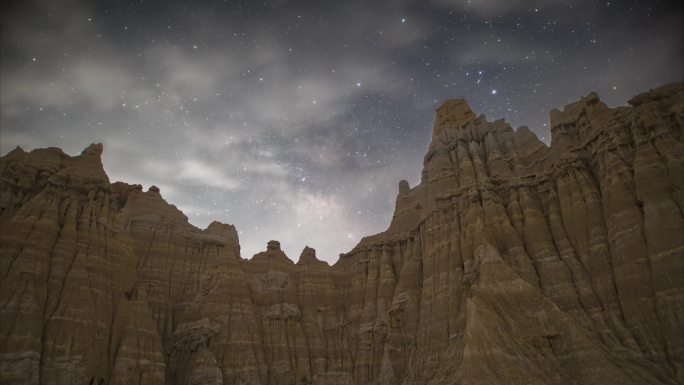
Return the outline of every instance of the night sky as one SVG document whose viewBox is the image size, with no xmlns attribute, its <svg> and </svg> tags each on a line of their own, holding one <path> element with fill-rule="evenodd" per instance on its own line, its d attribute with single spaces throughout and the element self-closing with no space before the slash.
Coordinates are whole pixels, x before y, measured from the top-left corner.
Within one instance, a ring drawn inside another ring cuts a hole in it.
<svg viewBox="0 0 684 385">
<path fill-rule="evenodd" d="M 412 186 L 419 182 L 423 156 L 429 143 L 435 108 L 447 98 L 466 98 L 476 113 L 483 113 L 491 120 L 503 117 L 514 127 L 526 125 L 549 143 L 548 113 L 594 90 L 611 106 L 622 105 L 634 94 L 683 78 L 683 13 L 678 1 L 516 1 L 512 0 L 334 1 L 224 1 L 202 2 L 156 1 L 3 1 L 0 74 L 0 151 L 3 155 L 18 145 L 27 150 L 54 145 L 75 156 L 92 141 L 104 143 L 103 164 L 111 180 L 158 186 L 165 199 L 178 207 L 201 229 L 214 220 L 235 224 L 239 231 L 243 258 L 265 249 L 268 239 L 280 240 L 286 253 L 295 261 L 305 244 L 317 249 L 319 258 L 334 262 L 339 253 L 349 251 L 361 238 L 384 230 L 390 222 L 399 179 L 407 179 Z"/>
</svg>

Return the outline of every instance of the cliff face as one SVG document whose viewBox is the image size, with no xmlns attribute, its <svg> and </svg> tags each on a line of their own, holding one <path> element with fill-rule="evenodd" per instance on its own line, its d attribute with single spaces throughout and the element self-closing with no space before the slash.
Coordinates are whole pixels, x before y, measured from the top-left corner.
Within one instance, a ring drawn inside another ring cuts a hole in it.
<svg viewBox="0 0 684 385">
<path fill-rule="evenodd" d="M 54 148 L 25 152 L 18 148 L 0 159 L 0 384 L 376 384 L 381 385 L 462 384 L 684 384 L 684 84 L 678 82 L 632 98 L 630 107 L 609 108 L 592 94 L 551 114 L 552 143 L 549 148 L 524 126 L 514 131 L 504 121 L 489 122 L 475 115 L 463 100 L 446 101 L 437 111 L 432 141 L 425 159 L 421 185 L 411 188 L 403 180 L 399 185 L 395 214 L 387 231 L 365 238 L 333 266 L 317 259 L 314 250 L 306 247 L 296 264 L 287 258 L 275 240 L 250 260 L 241 259 L 236 228 L 216 222 L 203 231 L 192 226 L 177 208 L 165 202 L 157 189 L 109 182 L 100 162 L 101 146 L 95 144 L 73 158 Z"/>
</svg>

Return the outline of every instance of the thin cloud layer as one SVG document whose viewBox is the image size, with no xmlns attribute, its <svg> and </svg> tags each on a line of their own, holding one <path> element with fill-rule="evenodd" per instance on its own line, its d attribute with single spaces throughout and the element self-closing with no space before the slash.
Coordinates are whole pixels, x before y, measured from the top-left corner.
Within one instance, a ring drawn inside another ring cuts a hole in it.
<svg viewBox="0 0 684 385">
<path fill-rule="evenodd" d="M 515 126 L 526 124 L 548 142 L 547 112 L 594 90 L 610 104 L 622 104 L 634 93 L 682 78 L 682 10 L 680 4 L 625 2 L 599 5 L 585 1 L 526 2 L 433 0 L 428 2 L 363 3 L 359 2 L 232 2 L 199 4 L 176 1 L 118 5 L 80 1 L 42 1 L 3 3 L 0 63 L 0 150 L 4 154 L 19 144 L 26 149 L 56 145 L 75 155 L 92 142 L 104 142 L 103 162 L 111 179 L 160 187 L 163 197 L 183 210 L 193 224 L 203 228 L 215 219 L 237 225 L 244 258 L 263 250 L 268 239 L 279 239 L 288 255 L 295 260 L 305 244 L 317 249 L 320 258 L 333 262 L 365 236 L 384 230 L 391 219 L 399 179 L 419 182 L 422 159 L 430 137 L 434 109 L 446 98 L 465 97 L 474 109 L 492 119 L 504 117 Z"/>
</svg>

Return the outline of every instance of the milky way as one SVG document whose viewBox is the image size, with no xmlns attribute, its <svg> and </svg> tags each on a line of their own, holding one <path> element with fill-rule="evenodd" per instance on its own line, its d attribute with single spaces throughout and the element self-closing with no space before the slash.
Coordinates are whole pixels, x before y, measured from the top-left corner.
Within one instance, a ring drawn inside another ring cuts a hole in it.
<svg viewBox="0 0 684 385">
<path fill-rule="evenodd" d="M 294 260 L 306 243 L 317 249 L 320 258 L 335 262 L 338 253 L 350 250 L 362 236 L 384 231 L 391 217 L 400 179 L 407 179 L 412 186 L 419 182 L 422 159 L 430 138 L 434 109 L 446 98 L 466 98 L 474 110 L 492 119 L 504 118 L 514 126 L 526 125 L 549 143 L 548 113 L 594 90 L 610 105 L 625 104 L 629 96 L 683 77 L 682 7 L 676 2 L 638 1 L 546 1 L 476 0 L 374 1 L 226 1 L 207 2 L 147 1 L 118 2 L 30 1 L 3 2 L 0 80 L 0 148 L 2 155 L 18 145 L 25 149 L 54 146 L 76 155 L 91 142 L 104 143 L 103 163 L 111 179 L 159 187 L 166 200 L 178 206 L 195 226 L 204 227 L 214 219 L 237 225 L 244 258 L 264 249 L 268 239 L 277 239 Z"/>
</svg>

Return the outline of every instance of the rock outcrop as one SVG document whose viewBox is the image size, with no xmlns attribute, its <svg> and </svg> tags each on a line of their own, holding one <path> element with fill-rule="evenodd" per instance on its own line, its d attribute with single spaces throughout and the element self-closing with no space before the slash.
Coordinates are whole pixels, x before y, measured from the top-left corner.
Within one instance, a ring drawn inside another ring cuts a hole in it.
<svg viewBox="0 0 684 385">
<path fill-rule="evenodd" d="M 437 111 L 431 144 L 425 157 L 421 183 L 413 188 L 401 180 L 394 216 L 386 232 L 367 237 L 332 266 L 316 258 L 315 250 L 306 246 L 296 264 L 284 254 L 278 241 L 269 241 L 266 251 L 242 260 L 236 228 L 215 221 L 206 230 L 196 229 L 176 207 L 165 202 L 158 188 L 109 182 L 100 160 L 102 145 L 92 145 L 74 158 L 53 147 L 26 152 L 18 148 L 0 159 L 0 384 L 196 384 L 325 385 L 578 384 L 684 384 L 684 82 L 649 91 L 630 100 L 630 107 L 608 108 L 594 93 L 551 114 L 552 143 L 549 148 L 524 126 L 514 130 L 502 120 L 491 122 L 473 112 L 464 100 L 448 100 Z"/>
</svg>

